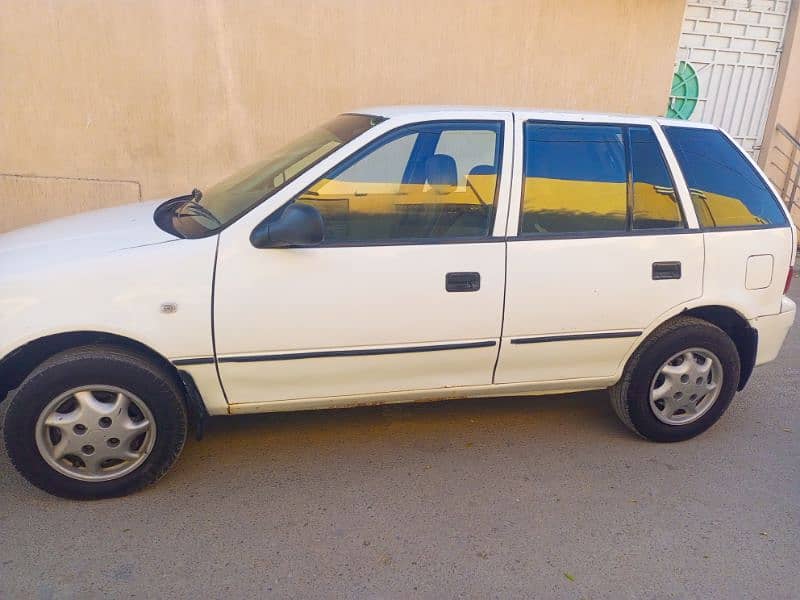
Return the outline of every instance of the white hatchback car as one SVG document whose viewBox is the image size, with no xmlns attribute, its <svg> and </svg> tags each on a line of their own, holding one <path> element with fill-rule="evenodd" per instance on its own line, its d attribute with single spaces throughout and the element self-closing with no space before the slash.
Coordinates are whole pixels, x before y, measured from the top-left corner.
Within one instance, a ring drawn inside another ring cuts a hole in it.
<svg viewBox="0 0 800 600">
<path fill-rule="evenodd" d="M 0 397 L 10 395 L 4 435 L 11 461 L 35 486 L 64 497 L 91 498 L 127 494 L 163 476 L 181 451 L 190 425 L 201 431 L 204 416 L 469 397 L 549 393 L 610 388 L 613 409 L 628 427 L 648 439 L 665 442 L 689 439 L 713 425 L 756 367 L 775 358 L 795 317 L 795 304 L 786 297 L 797 241 L 789 215 L 764 175 L 724 132 L 710 126 L 645 117 L 448 107 L 373 108 L 337 117 L 266 159 L 201 193 L 74 216 L 0 236 Z"/>
</svg>

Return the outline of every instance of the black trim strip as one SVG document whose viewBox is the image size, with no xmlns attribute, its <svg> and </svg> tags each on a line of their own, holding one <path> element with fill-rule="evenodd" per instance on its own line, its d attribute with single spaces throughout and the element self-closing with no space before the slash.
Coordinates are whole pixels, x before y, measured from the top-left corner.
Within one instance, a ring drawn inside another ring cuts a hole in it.
<svg viewBox="0 0 800 600">
<path fill-rule="evenodd" d="M 585 334 L 572 334 L 512 339 L 510 344 L 525 344 L 566 341 L 597 339 L 625 338 L 632 337 L 638 337 L 642 335 L 643 331 L 632 331 L 628 332 L 593 333 Z"/>
<path fill-rule="evenodd" d="M 270 361 L 293 360 L 313 358 L 352 356 L 384 355 L 452 350 L 490 347 L 495 346 L 497 341 L 488 341 L 421 346 L 398 348 L 379 348 L 375 349 L 318 351 L 282 354 L 277 354 L 221 357 L 219 363 L 240 363 Z"/>
<path fill-rule="evenodd" d="M 206 364 L 212 364 L 215 362 L 213 357 L 198 357 L 200 358 L 195 358 L 177 359 L 172 361 L 173 364 L 177 366 L 199 365 Z"/>
<path fill-rule="evenodd" d="M 375 247 L 398 246 L 424 246 L 437 245 L 470 244 L 501 243 L 507 241 L 505 237 L 495 236 L 491 236 L 491 230 L 488 235 L 483 237 L 423 238 L 409 239 L 377 240 L 374 242 L 362 242 L 358 241 L 350 242 L 337 242 L 323 243 L 317 246 L 291 248 L 294 250 L 302 250 L 307 248 L 313 250 L 333 248 L 354 248 Z"/>
<path fill-rule="evenodd" d="M 717 233 L 741 231 L 776 229 L 782 229 L 780 228 L 790 229 L 789 224 L 784 223 L 782 224 L 760 224 L 750 225 L 732 226 L 728 227 L 722 226 L 705 227 L 701 226 L 701 231 L 704 233 Z"/>
<path fill-rule="evenodd" d="M 608 232 L 600 231 L 576 232 L 550 233 L 528 233 L 520 234 L 507 238 L 506 242 L 527 241 L 543 241 L 573 239 L 589 239 L 650 236 L 703 234 L 705 232 L 701 229 L 691 229 L 680 227 L 682 228 L 646 229 L 623 231 L 612 231 Z"/>
</svg>

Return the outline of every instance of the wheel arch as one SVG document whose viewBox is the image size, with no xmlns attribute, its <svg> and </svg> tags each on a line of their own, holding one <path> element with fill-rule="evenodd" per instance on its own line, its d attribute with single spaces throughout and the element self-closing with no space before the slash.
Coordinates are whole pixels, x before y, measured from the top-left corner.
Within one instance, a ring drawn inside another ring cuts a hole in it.
<svg viewBox="0 0 800 600">
<path fill-rule="evenodd" d="M 748 320 L 736 309 L 720 304 L 705 304 L 681 310 L 670 314 L 648 329 L 646 333 L 630 351 L 622 364 L 626 365 L 637 348 L 655 331 L 676 318 L 684 316 L 694 317 L 710 323 L 720 328 L 732 339 L 739 355 L 741 369 L 737 390 L 741 391 L 749 380 L 755 365 L 758 343 L 758 331 L 750 326 Z"/>
<path fill-rule="evenodd" d="M 179 369 L 165 357 L 153 348 L 137 340 L 121 335 L 98 331 L 70 331 L 44 336 L 30 341 L 12 351 L 0 360 L 0 403 L 4 400 L 10 392 L 17 388 L 37 366 L 52 356 L 69 349 L 92 344 L 105 344 L 132 351 L 144 356 L 164 370 L 164 372 L 174 377 L 184 395 L 183 400 L 186 405 L 190 419 L 198 434 L 202 433 L 202 425 L 206 415 L 205 407 L 191 375 Z"/>
<path fill-rule="evenodd" d="M 756 329 L 752 328 L 746 318 L 739 312 L 729 307 L 721 305 L 707 305 L 692 308 L 681 313 L 682 316 L 692 316 L 706 321 L 715 325 L 724 331 L 733 341 L 739 354 L 741 370 L 737 390 L 741 391 L 747 383 L 751 375 L 755 365 L 758 343 L 758 333 Z"/>
</svg>

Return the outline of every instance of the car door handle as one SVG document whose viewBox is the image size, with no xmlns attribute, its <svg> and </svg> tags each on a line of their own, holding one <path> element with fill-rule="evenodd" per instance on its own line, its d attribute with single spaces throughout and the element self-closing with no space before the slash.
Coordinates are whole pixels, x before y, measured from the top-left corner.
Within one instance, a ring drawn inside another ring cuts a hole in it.
<svg viewBox="0 0 800 600">
<path fill-rule="evenodd" d="M 446 292 L 474 292 L 480 290 L 480 273 L 476 272 L 452 272 L 446 274 Z"/>
<path fill-rule="evenodd" d="M 652 279 L 655 280 L 676 279 L 680 279 L 682 274 L 681 271 L 681 262 L 677 261 L 665 261 L 663 262 L 656 262 L 652 264 Z"/>
</svg>

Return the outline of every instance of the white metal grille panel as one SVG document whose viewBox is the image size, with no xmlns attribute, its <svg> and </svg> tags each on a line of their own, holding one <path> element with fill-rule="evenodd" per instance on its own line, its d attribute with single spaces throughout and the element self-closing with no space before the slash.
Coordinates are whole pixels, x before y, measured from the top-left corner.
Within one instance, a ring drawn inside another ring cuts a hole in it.
<svg viewBox="0 0 800 600">
<path fill-rule="evenodd" d="M 725 129 L 751 154 L 756 155 L 759 149 L 774 87 L 791 0 L 690 0 L 687 5 L 680 41 L 677 60 L 688 62 L 696 71 L 699 84 L 698 104 L 689 119 L 716 124 Z"/>
</svg>

